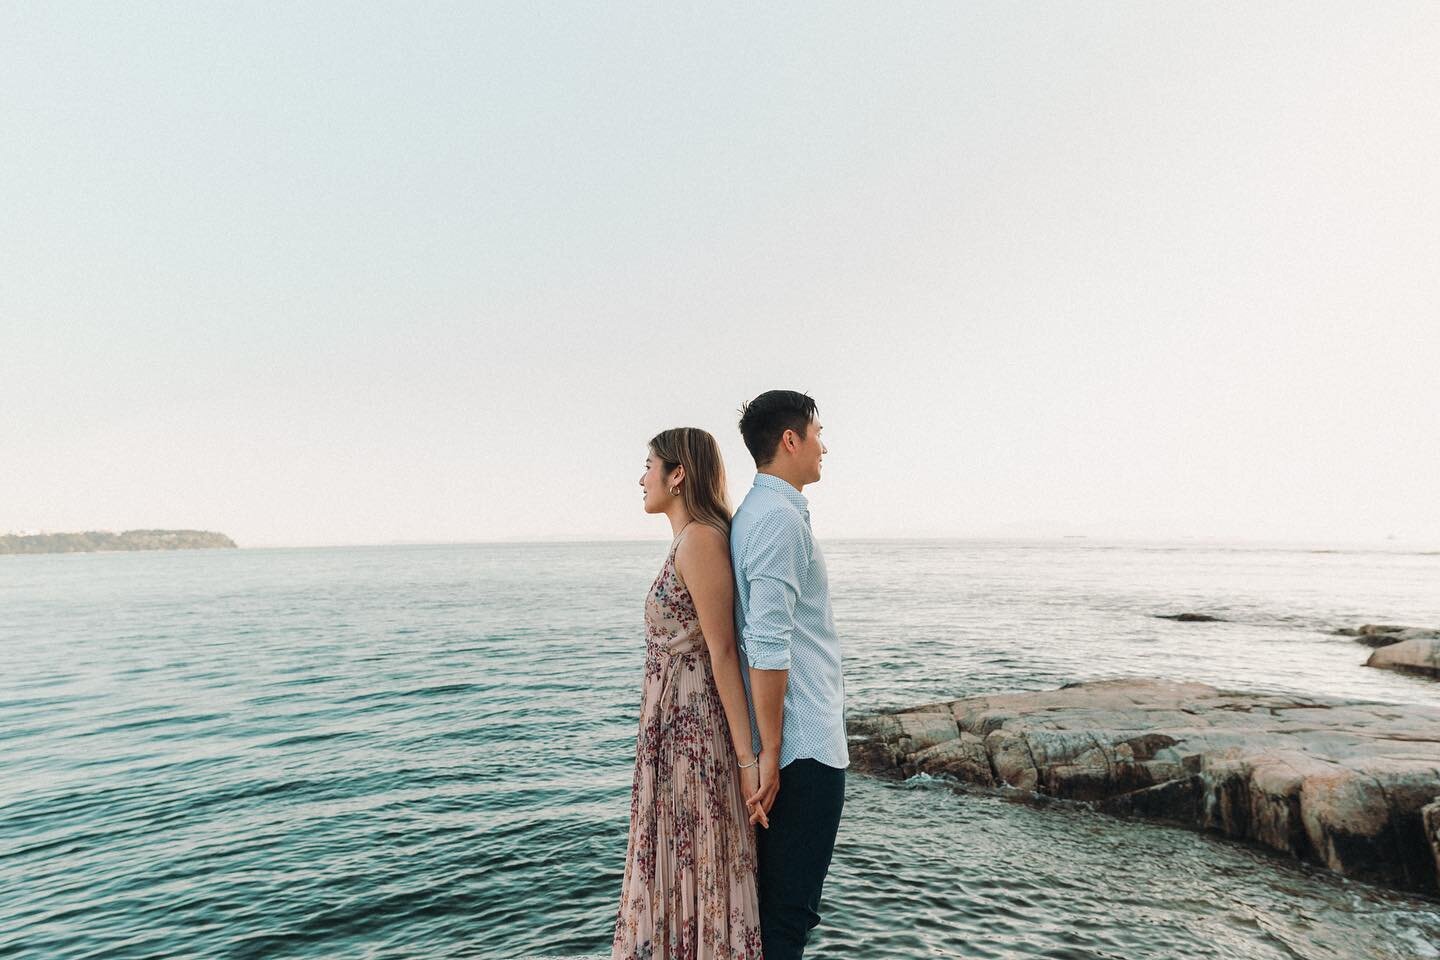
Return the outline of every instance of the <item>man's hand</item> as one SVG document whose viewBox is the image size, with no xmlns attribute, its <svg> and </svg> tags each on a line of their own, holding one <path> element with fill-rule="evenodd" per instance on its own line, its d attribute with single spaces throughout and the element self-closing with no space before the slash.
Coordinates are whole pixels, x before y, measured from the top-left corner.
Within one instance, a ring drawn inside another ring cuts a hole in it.
<svg viewBox="0 0 1440 960">
<path fill-rule="evenodd" d="M 759 822 L 768 829 L 768 813 L 775 801 L 780 786 L 779 749 L 762 750 L 759 756 L 758 775 L 758 788 L 751 793 L 747 793 L 746 802 L 751 809 L 750 824 Z"/>
</svg>

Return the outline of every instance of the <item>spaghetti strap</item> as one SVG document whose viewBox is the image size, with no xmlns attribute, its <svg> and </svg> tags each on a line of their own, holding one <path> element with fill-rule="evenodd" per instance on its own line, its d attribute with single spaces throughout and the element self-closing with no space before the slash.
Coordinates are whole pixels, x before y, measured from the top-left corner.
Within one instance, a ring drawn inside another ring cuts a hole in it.
<svg viewBox="0 0 1440 960">
<path fill-rule="evenodd" d="M 666 564 L 672 572 L 677 586 L 688 593 L 688 588 L 680 576 L 676 562 L 678 547 L 688 528 L 694 521 L 692 517 L 675 536 L 666 559 Z"/>
<path fill-rule="evenodd" d="M 695 522 L 693 517 L 686 524 L 682 526 L 681 530 L 677 533 L 672 541 L 671 550 L 672 554 L 677 547 L 685 532 L 691 524 Z"/>
</svg>

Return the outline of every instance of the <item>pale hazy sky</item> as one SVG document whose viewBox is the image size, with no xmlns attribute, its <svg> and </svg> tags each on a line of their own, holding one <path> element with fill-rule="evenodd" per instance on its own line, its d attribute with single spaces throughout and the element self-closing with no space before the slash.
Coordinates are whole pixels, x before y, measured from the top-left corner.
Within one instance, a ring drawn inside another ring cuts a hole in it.
<svg viewBox="0 0 1440 960">
<path fill-rule="evenodd" d="M 195 527 L 225 531 L 247 546 L 478 539 L 669 537 L 664 519 L 643 514 L 638 486 L 648 437 L 670 425 L 704 426 L 720 438 L 737 503 L 754 471 L 735 427 L 738 404 L 767 388 L 805 389 L 818 399 L 830 449 L 823 482 L 807 489 L 818 535 L 1202 537 L 1440 544 L 1440 4 L 1408 3 L 595 5 L 410 3 L 4 5 L 0 23 L 0 531 Z"/>
</svg>

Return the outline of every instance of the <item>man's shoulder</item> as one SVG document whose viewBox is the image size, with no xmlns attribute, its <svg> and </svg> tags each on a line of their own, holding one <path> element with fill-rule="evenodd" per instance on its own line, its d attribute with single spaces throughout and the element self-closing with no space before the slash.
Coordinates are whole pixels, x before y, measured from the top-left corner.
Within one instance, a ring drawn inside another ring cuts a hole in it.
<svg viewBox="0 0 1440 960">
<path fill-rule="evenodd" d="M 751 494 L 761 491 L 767 495 L 758 497 L 748 496 L 734 515 L 732 523 L 731 553 L 737 560 L 754 554 L 761 544 L 789 539 L 809 543 L 808 528 L 801 512 L 794 504 L 772 491 L 756 488 Z"/>
<path fill-rule="evenodd" d="M 748 527 L 752 527 L 763 524 L 767 526 L 787 524 L 793 520 L 804 521 L 800 511 L 795 505 L 775 491 L 762 487 L 754 487 L 746 496 L 734 515 L 733 522 Z"/>
</svg>

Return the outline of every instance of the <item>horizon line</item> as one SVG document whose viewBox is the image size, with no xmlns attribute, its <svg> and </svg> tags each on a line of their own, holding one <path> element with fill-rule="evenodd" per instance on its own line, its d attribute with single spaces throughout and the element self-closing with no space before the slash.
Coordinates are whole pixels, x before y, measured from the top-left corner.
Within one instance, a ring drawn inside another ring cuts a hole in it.
<svg viewBox="0 0 1440 960">
<path fill-rule="evenodd" d="M 1240 537 L 1224 535 L 1120 536 L 1089 534 L 972 534 L 897 535 L 858 535 L 825 537 L 826 542 L 882 542 L 905 541 L 938 542 L 1021 542 L 1056 543 L 1064 541 L 1087 541 L 1116 544 L 1167 545 L 1186 542 L 1251 546 L 1322 548 L 1380 549 L 1390 546 L 1397 552 L 1422 553 L 1440 552 L 1440 542 L 1418 540 L 1412 542 L 1393 536 L 1368 539 L 1327 539 Z M 378 541 L 348 541 L 305 543 L 275 543 L 237 544 L 237 549 L 317 549 L 407 546 L 476 546 L 573 545 L 616 543 L 646 543 L 665 542 L 665 537 L 594 536 L 590 537 L 545 537 L 478 539 L 402 539 Z"/>
</svg>

